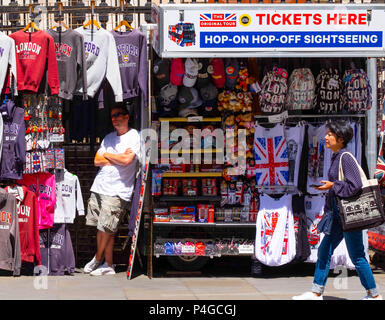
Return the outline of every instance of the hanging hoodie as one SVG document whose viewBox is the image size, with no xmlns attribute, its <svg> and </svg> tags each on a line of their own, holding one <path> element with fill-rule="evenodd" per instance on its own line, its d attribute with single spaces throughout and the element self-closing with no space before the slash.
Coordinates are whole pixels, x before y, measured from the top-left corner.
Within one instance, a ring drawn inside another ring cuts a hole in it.
<svg viewBox="0 0 385 320">
<path fill-rule="evenodd" d="M 82 83 L 82 87 L 87 87 L 87 69 L 84 48 L 84 40 L 82 35 L 75 31 L 70 29 L 64 30 L 60 32 L 51 29 L 47 31 L 54 39 L 57 62 L 58 66 L 60 86 L 59 93 L 59 97 L 64 99 L 71 100 L 76 89 L 76 85 L 78 81 Z M 87 94 L 85 93 L 82 98 L 87 101 Z"/>
<path fill-rule="evenodd" d="M 59 82 L 58 69 L 53 37 L 41 30 L 31 33 L 21 30 L 11 34 L 10 37 L 14 39 L 15 43 L 17 68 L 17 85 L 18 91 L 25 90 L 34 92 L 38 92 L 47 64 L 47 81 L 53 95 L 57 95 L 59 92 Z"/>
<path fill-rule="evenodd" d="M 49 275 L 54 275 L 59 276 L 64 275 L 66 271 L 72 275 L 75 271 L 75 258 L 70 234 L 66 224 L 60 223 L 61 224 L 56 224 L 50 229 L 40 231 L 40 246 L 42 258 L 42 263 L 49 271 Z"/>
<path fill-rule="evenodd" d="M 56 202 L 56 184 L 55 175 L 47 172 L 35 174 L 24 174 L 22 180 L 18 180 L 17 184 L 26 186 L 30 191 L 34 192 L 38 199 L 39 211 L 40 214 L 39 219 L 39 229 L 43 229 L 52 228 L 54 221 L 54 210 Z"/>
<path fill-rule="evenodd" d="M 123 91 L 123 100 L 142 95 L 145 102 L 145 107 L 147 107 L 148 75 L 147 43 L 145 34 L 135 29 L 132 30 L 127 32 L 111 31 L 112 34 L 115 40 L 116 45 Z"/>
<path fill-rule="evenodd" d="M 64 169 L 61 175 L 59 174 L 55 175 L 56 181 L 56 194 L 57 202 L 56 200 L 54 219 L 54 223 L 73 223 L 76 215 L 76 209 L 79 215 L 85 215 L 84 205 L 79 180 L 77 176 L 71 173 Z"/>
<path fill-rule="evenodd" d="M 6 100 L 8 101 L 0 106 L 0 112 L 3 119 L 3 132 L 1 166 L 0 179 L 22 179 L 23 167 L 26 159 L 25 140 L 25 131 L 24 110 L 16 106 L 11 100 Z"/>
<path fill-rule="evenodd" d="M 19 227 L 16 204 L 16 197 L 7 193 L 4 189 L 0 188 L 0 269 L 8 271 L 12 271 L 14 276 L 20 275 L 21 262 L 20 249 L 20 242 Z"/>
<path fill-rule="evenodd" d="M 10 66 L 10 70 L 13 76 L 14 82 L 14 94 L 17 95 L 17 82 L 16 84 L 17 76 L 16 60 L 15 51 L 15 41 L 10 37 L 6 35 L 2 32 L 0 32 L 0 93 L 2 92 L 4 85 L 9 82 L 5 80 Z"/>
<path fill-rule="evenodd" d="M 115 96 L 115 102 L 123 102 L 123 95 L 121 79 L 115 41 L 111 33 L 102 28 L 93 30 L 80 27 L 74 30 L 84 36 L 84 46 L 86 58 L 87 70 L 87 86 L 86 90 L 80 81 L 78 81 L 77 88 L 77 93 L 82 94 L 86 91 L 88 95 L 93 98 L 100 87 L 105 77 L 107 79 L 113 89 Z"/>
<path fill-rule="evenodd" d="M 27 262 L 34 263 L 36 258 L 37 265 L 41 265 L 41 261 L 39 237 L 39 213 L 37 199 L 34 193 L 30 191 L 24 186 L 15 186 L 13 187 L 9 186 L 5 188 L 8 193 L 15 196 L 16 200 L 18 216 L 20 239 L 21 260 Z"/>
</svg>

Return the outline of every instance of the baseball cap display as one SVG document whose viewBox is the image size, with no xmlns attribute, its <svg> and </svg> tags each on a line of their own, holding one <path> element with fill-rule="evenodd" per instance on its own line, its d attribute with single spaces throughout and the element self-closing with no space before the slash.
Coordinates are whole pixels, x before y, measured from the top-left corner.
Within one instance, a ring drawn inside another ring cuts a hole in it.
<svg viewBox="0 0 385 320">
<path fill-rule="evenodd" d="M 197 77 L 196 86 L 198 89 L 202 88 L 206 86 L 210 83 L 210 80 L 209 75 L 207 70 L 209 65 L 209 63 L 208 59 L 198 59 L 198 73 Z"/>
<path fill-rule="evenodd" d="M 201 106 L 202 114 L 204 116 L 212 116 L 216 114 L 217 112 L 217 101 L 218 91 L 216 87 L 210 82 L 206 87 L 200 89 L 200 94 L 202 98 L 203 102 Z"/>
<path fill-rule="evenodd" d="M 173 117 L 177 115 L 178 108 L 178 104 L 177 100 L 173 100 L 173 101 L 168 104 L 169 105 L 164 105 L 160 104 L 159 111 L 159 116 L 164 117 Z"/>
<path fill-rule="evenodd" d="M 182 107 L 179 108 L 179 112 L 178 114 L 179 116 L 184 118 L 193 116 L 197 116 L 199 115 L 196 108 Z"/>
<path fill-rule="evenodd" d="M 170 61 L 167 59 L 159 59 L 154 62 L 153 69 L 153 73 L 154 75 L 157 80 L 156 82 L 159 88 L 163 88 L 162 87 L 170 82 Z"/>
<path fill-rule="evenodd" d="M 234 89 L 236 85 L 239 71 L 239 67 L 238 60 L 234 58 L 227 58 L 225 62 L 226 82 L 225 80 L 226 87 L 230 89 Z"/>
<path fill-rule="evenodd" d="M 178 92 L 178 88 L 177 86 L 170 83 L 161 88 L 160 93 L 160 101 L 161 105 L 168 105 L 174 100 L 176 100 Z"/>
<path fill-rule="evenodd" d="M 208 85 L 200 89 L 200 95 L 203 100 L 207 101 L 216 99 L 218 95 L 218 89 L 210 82 Z"/>
<path fill-rule="evenodd" d="M 211 75 L 214 85 L 218 88 L 222 88 L 224 87 L 226 78 L 225 77 L 225 70 L 223 60 L 220 58 L 213 58 L 208 69 L 208 71 Z"/>
<path fill-rule="evenodd" d="M 198 107 L 202 104 L 202 101 L 199 96 L 198 92 L 195 88 L 185 87 L 184 86 L 179 89 L 178 96 L 178 100 L 180 104 L 181 107 L 197 108 Z"/>
<path fill-rule="evenodd" d="M 184 63 L 182 58 L 174 58 L 171 60 L 170 73 L 170 82 L 175 85 L 178 86 L 184 85 L 183 84 L 183 79 L 185 71 Z"/>
<path fill-rule="evenodd" d="M 218 113 L 217 104 L 217 100 L 215 99 L 213 100 L 203 101 L 203 102 L 200 108 L 201 108 L 201 112 L 202 116 L 208 116 L 206 117 L 216 116 Z"/>
<path fill-rule="evenodd" d="M 198 72 L 199 67 L 197 59 L 187 58 L 185 62 L 185 72 L 183 78 L 183 85 L 187 87 L 193 87 L 195 84 L 197 80 Z"/>
</svg>

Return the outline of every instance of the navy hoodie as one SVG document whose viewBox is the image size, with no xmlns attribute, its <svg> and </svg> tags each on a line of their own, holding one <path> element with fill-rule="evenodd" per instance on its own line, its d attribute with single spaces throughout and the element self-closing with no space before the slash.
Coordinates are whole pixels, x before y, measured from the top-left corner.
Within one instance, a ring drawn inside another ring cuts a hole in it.
<svg viewBox="0 0 385 320">
<path fill-rule="evenodd" d="M 0 111 L 3 121 L 3 128 L 2 151 L 1 164 L 0 179 L 22 179 L 23 167 L 26 158 L 25 143 L 25 132 L 24 111 L 22 108 L 16 107 L 14 103 L 10 100 L 0 106 Z"/>
</svg>

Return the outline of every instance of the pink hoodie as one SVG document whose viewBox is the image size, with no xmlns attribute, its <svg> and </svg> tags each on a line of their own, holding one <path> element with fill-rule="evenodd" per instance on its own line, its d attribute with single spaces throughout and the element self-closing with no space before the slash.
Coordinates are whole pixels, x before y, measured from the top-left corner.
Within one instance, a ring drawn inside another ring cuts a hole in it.
<svg viewBox="0 0 385 320">
<path fill-rule="evenodd" d="M 39 229 L 47 229 L 52 227 L 54 222 L 54 215 L 56 200 L 56 182 L 54 174 L 46 173 L 38 173 L 36 174 L 24 174 L 22 180 L 18 180 L 17 183 L 20 185 L 25 185 L 29 190 L 34 192 L 37 195 L 40 212 L 39 221 Z M 37 189 L 37 184 L 39 186 Z"/>
</svg>

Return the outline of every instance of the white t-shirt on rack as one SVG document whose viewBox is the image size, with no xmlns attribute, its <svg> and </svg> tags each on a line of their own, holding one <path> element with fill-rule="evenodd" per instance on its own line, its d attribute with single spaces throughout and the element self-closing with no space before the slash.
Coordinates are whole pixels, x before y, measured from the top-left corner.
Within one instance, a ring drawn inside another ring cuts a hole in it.
<svg viewBox="0 0 385 320">
<path fill-rule="evenodd" d="M 307 231 L 311 254 L 306 261 L 307 262 L 315 263 L 317 260 L 318 250 L 321 240 L 321 234 L 318 230 L 318 224 L 322 218 L 324 213 L 325 196 L 321 195 L 312 196 L 306 195 L 305 198 L 305 208 L 307 224 Z"/>
<path fill-rule="evenodd" d="M 85 214 L 84 211 L 83 197 L 82 196 L 81 188 L 78 177 L 64 169 L 64 174 L 61 179 L 56 178 L 56 200 L 54 218 L 54 223 L 73 223 L 76 215 L 76 210 L 80 216 Z"/>
<path fill-rule="evenodd" d="M 98 151 L 102 154 L 106 152 L 110 153 L 119 154 L 124 153 L 128 147 L 136 154 L 135 159 L 128 166 L 112 165 L 104 166 L 100 168 L 91 188 L 91 192 L 95 192 L 103 195 L 114 196 L 118 196 L 122 199 L 130 202 L 135 181 L 137 159 L 140 155 L 140 134 L 134 129 L 130 129 L 128 132 L 120 136 L 117 135 L 116 131 L 109 134 L 104 138 Z"/>
<path fill-rule="evenodd" d="M 303 145 L 304 140 L 305 126 L 301 125 L 298 125 L 294 127 L 285 127 L 285 134 L 288 151 L 289 167 L 289 173 L 288 184 L 291 185 L 298 186 L 298 176 L 300 167 L 300 163 Z"/>
<path fill-rule="evenodd" d="M 262 195 L 260 198 L 260 210 L 257 217 L 256 226 L 255 257 L 262 263 L 269 266 L 279 266 L 288 263 L 294 259 L 296 252 L 296 244 L 294 226 L 294 220 L 292 210 L 292 195 L 285 195 L 278 199 L 274 199 L 267 195 Z"/>
<path fill-rule="evenodd" d="M 309 194 L 319 194 L 324 192 L 320 191 L 310 186 L 310 185 L 315 184 L 319 184 L 323 180 L 327 180 L 327 173 L 330 166 L 331 154 L 329 155 L 330 150 L 326 148 L 325 144 L 326 126 L 322 125 L 318 127 L 308 124 L 308 140 L 309 146 L 308 165 L 308 169 L 307 190 Z"/>
</svg>

